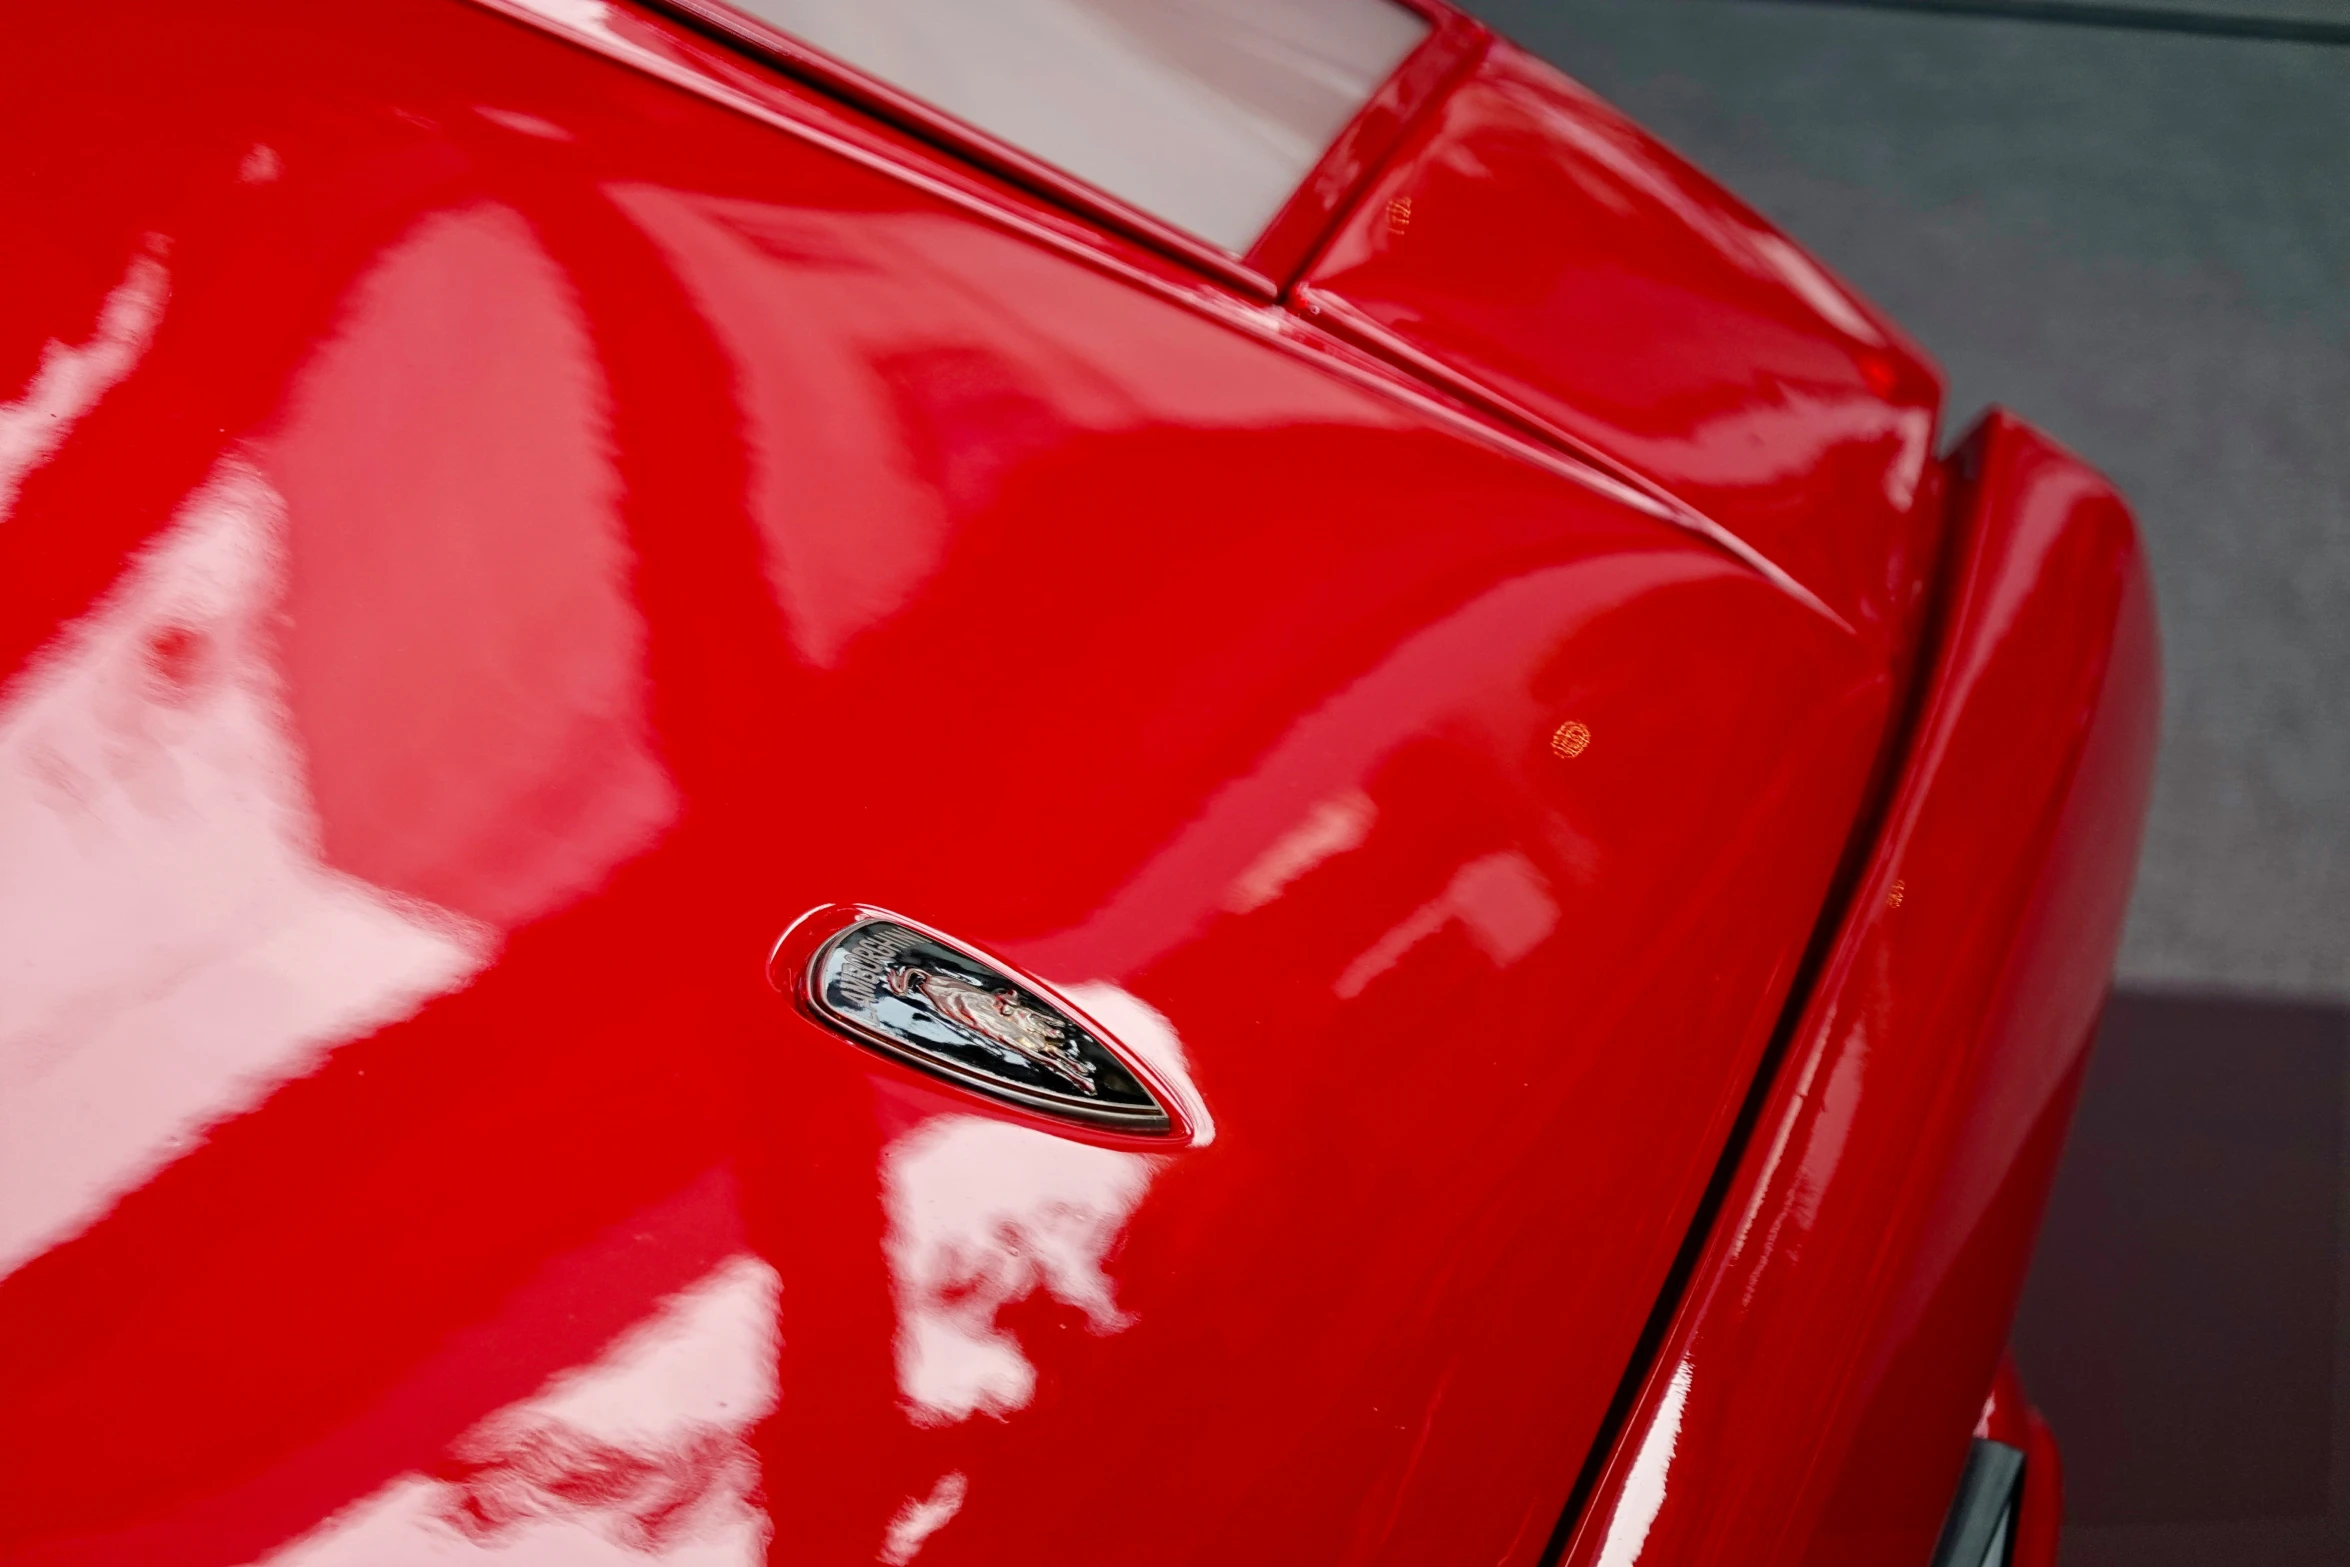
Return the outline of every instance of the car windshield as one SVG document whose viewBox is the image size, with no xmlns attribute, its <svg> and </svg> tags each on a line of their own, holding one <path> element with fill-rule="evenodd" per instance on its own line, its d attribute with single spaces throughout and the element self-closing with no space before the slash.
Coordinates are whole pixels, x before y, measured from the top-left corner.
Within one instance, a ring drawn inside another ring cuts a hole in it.
<svg viewBox="0 0 2350 1567">
<path fill-rule="evenodd" d="M 1249 249 L 1353 116 L 1430 30 L 1427 20 L 1391 0 L 732 0 L 741 10 L 1143 210 L 1238 255 Z"/>
</svg>

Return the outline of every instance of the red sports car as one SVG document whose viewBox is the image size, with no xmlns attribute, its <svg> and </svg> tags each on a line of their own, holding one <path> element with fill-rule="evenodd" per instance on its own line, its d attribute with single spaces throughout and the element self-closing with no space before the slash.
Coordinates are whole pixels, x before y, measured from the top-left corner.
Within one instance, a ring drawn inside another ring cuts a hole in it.
<svg viewBox="0 0 2350 1567">
<path fill-rule="evenodd" d="M 2133 523 L 2098 475 L 2004 414 L 1943 442 L 1938 372 L 1902 332 L 1770 226 L 1570 80 L 1433 0 L 129 0 L 13 8 L 0 66 L 0 1561 L 15 1567 L 1229 1563 L 1633 1567 L 2050 1562 L 2059 1466 L 2002 1348 L 2118 937 L 2156 738 L 2157 642 Z"/>
</svg>

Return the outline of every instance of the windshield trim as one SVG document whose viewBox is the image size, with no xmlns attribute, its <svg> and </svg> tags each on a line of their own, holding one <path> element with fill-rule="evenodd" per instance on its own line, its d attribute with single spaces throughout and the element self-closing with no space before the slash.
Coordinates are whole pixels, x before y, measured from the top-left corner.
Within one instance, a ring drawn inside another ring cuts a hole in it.
<svg viewBox="0 0 2350 1567">
<path fill-rule="evenodd" d="M 1479 23 L 1437 0 L 1391 0 L 1427 20 L 1430 30 L 1341 130 L 1245 254 L 1236 254 L 719 0 L 645 0 L 649 8 L 671 14 L 707 36 L 915 136 L 944 153 L 983 168 L 1092 221 L 1172 255 L 1246 294 L 1270 301 L 1281 298 L 1357 195 L 1401 140 L 1409 125 L 1483 55 L 1492 35 Z"/>
</svg>

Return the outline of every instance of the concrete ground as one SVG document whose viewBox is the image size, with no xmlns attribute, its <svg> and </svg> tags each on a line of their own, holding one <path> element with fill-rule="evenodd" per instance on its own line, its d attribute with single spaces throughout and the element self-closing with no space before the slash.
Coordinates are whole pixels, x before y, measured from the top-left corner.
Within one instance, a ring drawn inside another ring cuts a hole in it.
<svg viewBox="0 0 2350 1567">
<path fill-rule="evenodd" d="M 2111 24 L 2111 8 L 1986 3 L 2036 18 L 1768 0 L 1470 0 L 1472 9 L 1610 98 L 1772 218 L 1905 323 L 1950 374 L 1950 435 L 1990 401 L 2011 407 L 2111 473 L 2134 502 L 2149 545 L 2166 643 L 2165 735 L 2149 833 L 2108 1023 L 2017 1332 L 2020 1359 L 2069 1450 L 2068 1565 L 2350 1562 L 2350 1327 L 2343 1271 L 2350 1043 L 2350 0 L 2139 0 L 2184 18 L 2337 24 L 2342 42 L 2293 42 Z"/>
</svg>

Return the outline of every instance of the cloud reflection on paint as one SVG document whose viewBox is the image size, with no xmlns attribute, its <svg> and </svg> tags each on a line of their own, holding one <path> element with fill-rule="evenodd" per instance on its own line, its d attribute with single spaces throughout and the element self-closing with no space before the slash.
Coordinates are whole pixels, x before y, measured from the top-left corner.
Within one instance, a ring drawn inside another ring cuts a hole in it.
<svg viewBox="0 0 2350 1567">
<path fill-rule="evenodd" d="M 750 1431 L 776 1405 L 779 1280 L 765 1262 L 740 1254 L 676 1295 L 589 1365 L 560 1374 L 534 1397 L 495 1413 L 458 1440 L 431 1473 L 406 1474 L 267 1559 L 266 1567 L 374 1567 L 389 1561 L 491 1567 L 590 1567 L 651 1560 L 672 1567 L 751 1567 L 765 1559 L 768 1529 Z"/>
<path fill-rule="evenodd" d="M 1132 1321 L 1118 1306 L 1103 1262 L 1152 1175 L 1153 1157 L 1081 1143 L 1026 1126 L 979 1116 L 947 1115 L 926 1122 L 888 1148 L 884 1172 L 889 1229 L 885 1248 L 900 1308 L 895 1351 L 900 1392 L 919 1422 L 943 1425 L 981 1413 L 1003 1417 L 1027 1405 L 1035 1392 L 1036 1370 L 997 1313 L 1041 1290 L 1081 1312 L 1095 1334 L 1120 1332 Z"/>
<path fill-rule="evenodd" d="M 894 1350 L 900 1396 L 918 1425 L 945 1425 L 983 1413 L 1001 1418 L 1029 1405 L 1038 1371 L 999 1314 L 1040 1291 L 1081 1313 L 1095 1335 L 1123 1332 L 1135 1319 L 1119 1305 L 1105 1263 L 1166 1156 L 1102 1147 L 992 1116 L 946 1115 L 926 1120 L 886 1148 L 883 1171 L 888 1227 L 884 1248 L 899 1309 Z M 1217 1131 L 1178 1036 L 1166 1016 L 1114 983 L 1093 981 L 1058 987 L 1064 996 L 1147 1067 L 1191 1131 L 1191 1148 L 1212 1144 Z"/>
<path fill-rule="evenodd" d="M 494 941 L 479 925 L 383 891 L 321 864 L 300 758 L 286 729 L 268 625 L 284 594 L 285 520 L 281 499 L 253 469 L 230 462 L 217 473 L 90 614 L 52 645 L 0 709 L 0 1065 L 0 1274 L 85 1225 L 115 1198 L 185 1151 L 207 1124 L 245 1107 L 338 1041 L 396 1018 L 480 968 Z"/>
<path fill-rule="evenodd" d="M 88 340 L 78 346 L 51 339 L 44 347 L 32 380 L 17 398 L 0 404 L 0 523 L 8 519 L 23 481 L 62 445 L 80 419 L 136 365 L 152 338 L 169 294 L 169 277 L 161 258 L 167 245 L 160 236 L 149 236 L 142 252 L 131 259 L 122 281 L 105 297 Z"/>
<path fill-rule="evenodd" d="M 645 732 L 642 620 L 631 602 L 599 370 L 566 280 L 514 212 L 482 205 L 426 217 L 352 287 L 336 333 L 304 369 L 274 429 L 217 467 L 89 612 L 55 637 L 0 699 L 0 1276 L 88 1226 L 124 1195 L 339 1044 L 386 1026 L 479 973 L 509 930 L 587 893 L 675 819 L 677 795 Z M 139 264 L 116 294 L 90 349 L 52 352 L 42 375 L 94 397 L 151 328 L 163 284 Z"/>
<path fill-rule="evenodd" d="M 926 1497 L 910 1498 L 892 1519 L 885 1534 L 880 1560 L 888 1567 L 907 1567 L 927 1542 L 958 1513 L 969 1492 L 966 1474 L 956 1471 L 943 1475 Z"/>
</svg>

